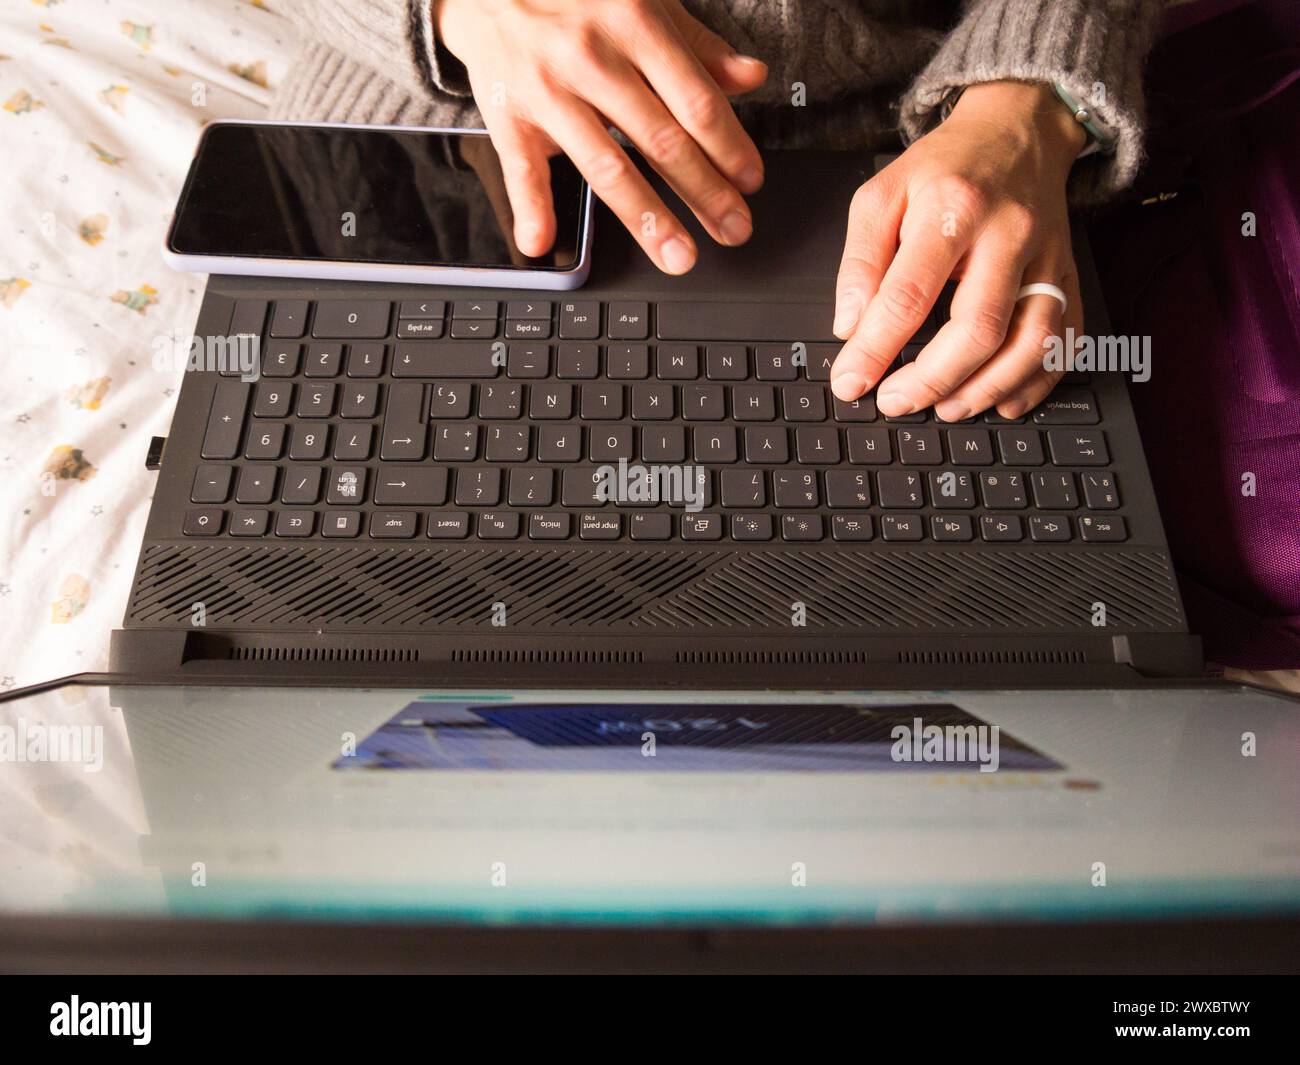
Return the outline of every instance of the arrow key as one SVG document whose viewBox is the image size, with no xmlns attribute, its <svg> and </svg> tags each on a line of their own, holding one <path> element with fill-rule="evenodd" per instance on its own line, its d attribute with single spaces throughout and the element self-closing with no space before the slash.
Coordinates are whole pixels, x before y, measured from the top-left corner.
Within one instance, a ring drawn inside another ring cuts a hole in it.
<svg viewBox="0 0 1300 1065">
<path fill-rule="evenodd" d="M 448 478 L 446 469 L 437 467 L 404 467 L 392 472 L 380 472 L 377 476 L 374 501 L 376 505 L 435 506 L 446 502 Z"/>
</svg>

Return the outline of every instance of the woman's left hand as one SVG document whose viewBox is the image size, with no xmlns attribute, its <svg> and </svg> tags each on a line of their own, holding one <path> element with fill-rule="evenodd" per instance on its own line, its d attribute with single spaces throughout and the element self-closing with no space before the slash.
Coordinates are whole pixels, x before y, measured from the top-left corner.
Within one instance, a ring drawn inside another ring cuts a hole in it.
<svg viewBox="0 0 1300 1065">
<path fill-rule="evenodd" d="M 879 381 L 876 403 L 882 414 L 895 417 L 934 405 L 940 419 L 956 422 L 994 406 L 1004 417 L 1017 417 L 1044 399 L 1060 375 L 1043 366 L 1051 336 L 1061 336 L 1064 327 L 1083 328 L 1079 286 L 1071 246 L 1066 197 L 1066 177 L 1087 136 L 1048 85 L 1000 81 L 967 88 L 950 116 L 859 189 L 851 205 L 845 250 L 837 283 L 834 333 L 846 342 L 831 368 L 833 393 L 842 400 L 855 400 Z M 913 361 L 880 380 L 927 317 L 945 283 L 958 278 L 949 319 Z M 1063 289 L 1070 305 L 1063 315 L 1060 301 L 1048 294 L 1015 299 L 1022 286 L 1043 281 Z"/>
</svg>

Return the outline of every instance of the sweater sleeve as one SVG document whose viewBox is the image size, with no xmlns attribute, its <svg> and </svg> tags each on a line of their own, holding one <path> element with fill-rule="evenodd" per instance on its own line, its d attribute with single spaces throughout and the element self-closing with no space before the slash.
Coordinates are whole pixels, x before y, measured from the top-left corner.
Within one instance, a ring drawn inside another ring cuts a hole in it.
<svg viewBox="0 0 1300 1065">
<path fill-rule="evenodd" d="M 438 40 L 431 16 L 432 0 L 273 0 L 272 9 L 287 16 L 303 39 L 324 43 L 376 72 L 380 72 L 411 95 L 424 98 L 470 97 L 471 93 L 464 67 Z"/>
<path fill-rule="evenodd" d="M 1131 182 L 1141 162 L 1144 118 L 1142 64 L 1155 39 L 1166 0 L 966 0 L 963 16 L 901 99 L 900 122 L 905 139 L 913 141 L 940 121 L 943 105 L 958 90 L 972 84 L 1003 80 L 1058 83 L 1089 108 L 1119 136 L 1114 151 L 1081 157 L 1070 175 L 1070 197 L 1078 203 L 1104 200 Z"/>
</svg>

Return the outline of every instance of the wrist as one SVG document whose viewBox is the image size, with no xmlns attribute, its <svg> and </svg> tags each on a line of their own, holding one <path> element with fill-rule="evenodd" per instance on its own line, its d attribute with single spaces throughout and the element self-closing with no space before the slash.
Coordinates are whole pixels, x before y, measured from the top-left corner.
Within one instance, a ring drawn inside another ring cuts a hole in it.
<svg viewBox="0 0 1300 1065">
<path fill-rule="evenodd" d="M 952 111 L 952 118 L 968 119 L 997 125 L 1027 139 L 1031 137 L 1038 149 L 1068 170 L 1087 144 L 1088 135 L 1061 100 L 1050 84 L 1025 82 L 1005 81 L 974 84 L 965 89 Z"/>
</svg>

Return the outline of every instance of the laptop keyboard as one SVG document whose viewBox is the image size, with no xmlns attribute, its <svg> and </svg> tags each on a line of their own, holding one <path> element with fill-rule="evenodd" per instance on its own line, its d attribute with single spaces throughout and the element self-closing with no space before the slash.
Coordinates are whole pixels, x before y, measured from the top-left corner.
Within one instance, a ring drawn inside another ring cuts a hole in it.
<svg viewBox="0 0 1300 1065">
<path fill-rule="evenodd" d="M 1026 418 L 1006 420 L 991 412 L 962 423 L 943 423 L 929 411 L 892 419 L 877 415 L 872 395 L 845 405 L 828 391 L 830 365 L 840 346 L 828 336 L 829 308 L 818 305 L 572 300 L 240 300 L 234 303 L 230 334 L 260 337 L 261 379 L 247 382 L 231 369 L 217 381 L 182 531 L 188 537 L 426 541 L 950 542 L 1115 543 L 1128 537 L 1102 417 L 1086 377 L 1073 375 Z M 697 494 L 670 502 L 602 496 L 601 483 L 623 461 L 629 469 L 689 469 Z M 935 321 L 901 357 L 913 358 Z M 791 343 L 789 336 L 827 337 L 827 342 Z"/>
</svg>

